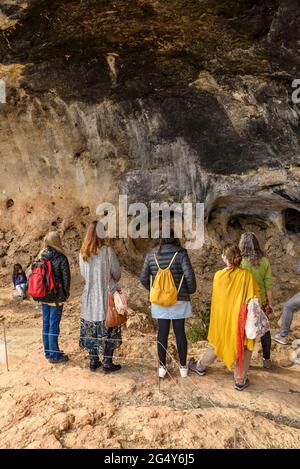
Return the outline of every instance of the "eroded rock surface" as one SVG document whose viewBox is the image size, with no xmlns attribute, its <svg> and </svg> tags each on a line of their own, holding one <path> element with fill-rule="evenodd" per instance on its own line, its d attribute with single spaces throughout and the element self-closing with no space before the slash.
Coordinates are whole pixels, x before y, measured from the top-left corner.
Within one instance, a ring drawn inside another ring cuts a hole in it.
<svg viewBox="0 0 300 469">
<path fill-rule="evenodd" d="M 31 200 L 39 199 L 47 208 L 47 202 L 62 197 L 77 206 L 83 201 L 94 208 L 104 195 L 113 198 L 120 190 L 133 198 L 149 202 L 155 199 L 180 201 L 184 198 L 206 202 L 209 210 L 224 196 L 230 211 L 247 212 L 253 204 L 261 212 L 280 212 L 286 208 L 299 206 L 299 107 L 291 101 L 292 82 L 300 73 L 298 21 L 300 10 L 297 0 L 271 1 L 181 1 L 127 0 L 98 2 L 74 0 L 70 2 L 33 0 L 27 2 L 1 1 L 0 72 L 7 83 L 8 103 L 1 106 L 1 182 L 3 203 L 9 199 L 22 200 L 22 208 L 32 190 Z"/>
<path fill-rule="evenodd" d="M 78 251 L 86 225 L 95 218 L 97 205 L 103 201 L 116 202 L 119 193 L 127 194 L 132 202 L 168 202 L 197 201 L 205 203 L 206 230 L 204 248 L 191 253 L 199 287 L 192 300 L 195 316 L 209 306 L 213 273 L 221 265 L 220 248 L 223 243 L 237 240 L 244 230 L 254 230 L 271 261 L 274 273 L 275 325 L 287 298 L 300 288 L 295 273 L 296 258 L 300 256 L 299 125 L 300 108 L 292 100 L 292 81 L 300 77 L 299 40 L 300 5 L 297 0 L 223 0 L 163 0 L 70 0 L 0 0 L 0 78 L 6 82 L 7 102 L 0 105 L 0 251 L 1 287 L 8 281 L 12 263 L 18 261 L 27 266 L 40 250 L 42 237 L 49 228 L 59 228 L 70 256 L 74 275 L 78 272 Z M 233 447 L 233 431 L 224 417 L 218 444 L 207 429 L 207 421 L 214 429 L 220 422 L 220 409 L 202 408 L 197 393 L 191 402 L 201 408 L 195 411 L 185 407 L 172 391 L 172 384 L 166 384 L 167 398 L 153 391 L 156 384 L 153 369 L 140 372 L 135 364 L 126 375 L 126 389 L 113 404 L 104 388 L 106 413 L 102 415 L 91 403 L 87 388 L 90 377 L 84 375 L 80 365 L 83 361 L 74 338 L 78 331 L 80 282 L 74 277 L 75 296 L 68 307 L 65 331 L 73 342 L 63 338 L 66 351 L 74 355 L 74 360 L 63 371 L 46 370 L 39 350 L 34 358 L 37 373 L 47 374 L 42 384 L 23 374 L 24 347 L 39 346 L 39 313 L 28 304 L 20 309 L 7 297 L 0 299 L 1 310 L 8 323 L 10 337 L 18 337 L 23 349 L 11 342 L 15 375 L 5 376 L 0 411 L 6 420 L 0 431 L 1 445 L 7 447 L 123 447 L 146 446 L 163 447 L 162 433 L 164 421 L 172 421 L 176 433 L 163 436 L 166 447 L 194 447 Z M 251 428 L 243 429 L 241 434 L 254 446 L 299 447 L 299 414 L 296 421 L 299 369 L 282 370 L 281 361 L 288 360 L 290 351 L 276 346 L 273 351 L 278 368 L 271 379 L 261 370 L 254 374 L 254 388 L 245 400 Z M 140 240 L 118 241 L 115 245 L 124 267 L 125 284 L 130 288 L 130 317 L 127 334 L 129 339 L 122 352 L 133 360 L 139 358 L 138 349 L 147 350 L 147 359 L 155 360 L 154 328 L 149 316 L 147 295 L 133 275 L 138 273 L 147 243 Z M 223 413 L 243 428 L 246 412 L 235 407 L 230 383 L 224 397 L 224 381 L 229 376 L 221 369 L 216 387 L 222 387 L 222 395 L 215 390 L 212 397 Z M 64 372 L 75 382 L 78 377 L 78 400 L 70 403 Z M 179 432 L 188 411 L 193 418 L 184 435 Z M 293 324 L 293 339 L 299 334 L 299 312 Z M 205 383 L 205 389 L 211 390 L 218 370 Z M 138 343 L 130 340 L 130 334 L 137 330 L 141 336 Z M 280 413 L 282 398 L 286 405 L 285 414 Z M 148 386 L 134 385 L 137 377 Z M 131 431 L 123 441 L 125 427 Z M 261 357 L 258 352 L 255 363 L 259 366 Z M 269 381 L 272 389 L 263 394 Z M 95 377 L 93 393 L 99 384 Z M 239 446 L 246 447 L 240 435 Z M 192 393 L 191 384 L 184 392 Z M 152 341 L 148 348 L 148 334 Z"/>
</svg>

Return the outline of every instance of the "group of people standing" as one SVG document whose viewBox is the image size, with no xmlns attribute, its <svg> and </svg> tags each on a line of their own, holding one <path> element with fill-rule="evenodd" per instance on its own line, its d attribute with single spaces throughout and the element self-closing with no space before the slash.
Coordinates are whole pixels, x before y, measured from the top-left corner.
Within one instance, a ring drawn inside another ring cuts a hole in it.
<svg viewBox="0 0 300 469">
<path fill-rule="evenodd" d="M 159 267 L 163 269 L 169 265 L 179 291 L 177 304 L 166 307 L 151 304 L 152 316 L 158 320 L 158 337 L 159 375 L 162 379 L 167 374 L 166 363 L 166 354 L 170 322 L 172 321 L 175 334 L 180 362 L 180 373 L 183 378 L 188 375 L 188 368 L 202 377 L 205 373 L 206 368 L 214 362 L 217 357 L 221 358 L 230 370 L 237 361 L 237 340 L 240 309 L 256 296 L 265 312 L 269 315 L 272 310 L 272 275 L 269 261 L 263 254 L 259 246 L 257 239 L 253 233 L 244 233 L 241 238 L 239 247 L 234 245 L 225 245 L 222 254 L 222 259 L 225 265 L 224 269 L 218 271 L 214 276 L 209 330 L 208 335 L 209 348 L 203 357 L 197 362 L 192 359 L 187 366 L 187 341 L 185 331 L 185 319 L 192 316 L 190 299 L 189 295 L 196 291 L 196 281 L 194 272 L 186 250 L 180 246 L 179 240 L 172 236 L 168 239 L 159 239 L 157 246 L 154 250 L 147 254 L 141 274 L 141 282 L 150 291 L 150 279 L 155 277 Z M 250 339 L 243 344 L 245 349 L 243 356 L 243 371 L 237 366 L 235 370 L 235 388 L 240 391 L 248 385 L 247 374 L 254 345 L 254 341 Z M 270 368 L 271 336 L 269 331 L 261 339 L 263 350 L 263 359 L 264 367 Z M 181 277 L 183 280 L 180 286 Z M 177 253 L 175 260 L 173 257 Z"/>
<path fill-rule="evenodd" d="M 243 234 L 238 245 L 226 245 L 222 252 L 224 268 L 216 272 L 213 282 L 211 310 L 208 338 L 209 347 L 203 357 L 197 361 L 193 359 L 187 362 L 188 344 L 185 329 L 185 320 L 193 316 L 190 295 L 196 292 L 196 280 L 194 271 L 186 249 L 182 247 L 179 240 L 171 229 L 168 239 L 161 234 L 154 241 L 154 247 L 147 253 L 140 276 L 141 282 L 147 290 L 151 289 L 157 273 L 169 268 L 177 289 L 177 301 L 169 307 L 151 303 L 151 316 L 157 320 L 158 328 L 157 336 L 158 372 L 160 378 L 164 378 L 167 372 L 166 358 L 171 321 L 175 335 L 180 364 L 180 374 L 183 378 L 187 376 L 189 370 L 202 376 L 218 356 L 230 370 L 235 367 L 234 377 L 236 390 L 243 390 L 249 383 L 247 376 L 255 340 L 245 338 L 242 345 L 242 353 L 237 346 L 241 312 L 251 299 L 256 297 L 267 316 L 273 311 L 272 282 L 272 274 L 269 260 L 263 253 L 255 234 L 248 232 Z M 120 370 L 122 366 L 113 363 L 114 350 L 122 344 L 121 327 L 106 328 L 105 321 L 107 306 L 107 291 L 115 292 L 121 277 L 121 268 L 115 252 L 103 237 L 103 225 L 96 221 L 89 225 L 80 251 L 79 262 L 81 274 L 85 281 L 81 305 L 80 346 L 88 350 L 90 371 L 95 371 L 102 366 L 104 373 L 110 373 Z M 68 259 L 57 231 L 46 234 L 40 257 L 51 261 L 54 278 L 59 287 L 55 302 L 42 304 L 44 354 L 51 364 L 69 361 L 69 357 L 59 348 L 58 341 L 63 308 L 70 294 L 71 275 Z M 282 344 L 288 344 L 288 335 L 294 311 L 300 308 L 300 293 L 285 304 L 280 332 L 272 338 Z M 13 277 L 13 284 L 23 298 L 26 293 L 27 278 L 21 266 L 17 264 L 14 268 Z M 268 331 L 261 339 L 264 368 L 271 368 L 271 335 Z M 242 366 L 237 366 L 238 354 L 243 356 Z M 103 362 L 99 361 L 102 354 Z"/>
</svg>

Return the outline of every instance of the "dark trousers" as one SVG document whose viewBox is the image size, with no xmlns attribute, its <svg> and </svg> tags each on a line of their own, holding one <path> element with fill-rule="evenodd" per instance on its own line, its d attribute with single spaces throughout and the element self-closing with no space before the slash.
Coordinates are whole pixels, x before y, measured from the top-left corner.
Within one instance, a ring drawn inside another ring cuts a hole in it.
<svg viewBox="0 0 300 469">
<path fill-rule="evenodd" d="M 112 362 L 114 351 L 115 350 L 110 348 L 108 343 L 107 345 L 106 343 L 104 350 L 103 357 L 103 365 L 105 366 L 109 366 L 113 363 Z M 94 349 L 89 351 L 90 365 L 94 367 L 98 365 L 100 361 L 97 349 L 96 348 Z"/>
<path fill-rule="evenodd" d="M 271 353 L 271 334 L 269 330 L 268 332 L 261 337 L 261 342 L 263 353 L 263 358 L 266 359 L 270 359 Z"/>
<path fill-rule="evenodd" d="M 63 306 L 51 306 L 46 304 L 42 304 L 43 328 L 43 340 L 45 357 L 48 359 L 52 359 L 56 360 L 60 358 L 62 354 L 60 351 L 58 343 L 58 339 L 60 331 L 60 323 L 62 315 Z"/>
<path fill-rule="evenodd" d="M 160 365 L 165 366 L 166 364 L 166 352 L 168 344 L 168 339 L 170 328 L 171 320 L 167 319 L 158 319 L 158 325 L 157 346 L 158 354 Z M 177 320 L 172 320 L 173 328 L 175 334 L 178 352 L 181 366 L 186 366 L 187 350 L 187 341 L 185 331 L 185 319 L 175 319 Z"/>
</svg>

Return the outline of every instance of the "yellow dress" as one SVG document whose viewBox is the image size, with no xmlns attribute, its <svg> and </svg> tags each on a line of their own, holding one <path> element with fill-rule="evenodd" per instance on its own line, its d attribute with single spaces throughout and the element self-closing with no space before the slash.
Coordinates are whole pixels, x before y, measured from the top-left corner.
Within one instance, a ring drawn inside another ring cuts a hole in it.
<svg viewBox="0 0 300 469">
<path fill-rule="evenodd" d="M 259 288 L 252 274 L 247 270 L 239 268 L 226 268 L 215 273 L 213 284 L 211 311 L 208 339 L 209 344 L 214 348 L 214 353 L 223 360 L 229 369 L 233 368 L 237 355 L 237 342 L 238 320 L 241 306 L 246 303 L 256 295 L 260 302 Z M 250 339 L 245 339 L 245 346 L 252 352 L 254 345 L 254 340 Z"/>
</svg>

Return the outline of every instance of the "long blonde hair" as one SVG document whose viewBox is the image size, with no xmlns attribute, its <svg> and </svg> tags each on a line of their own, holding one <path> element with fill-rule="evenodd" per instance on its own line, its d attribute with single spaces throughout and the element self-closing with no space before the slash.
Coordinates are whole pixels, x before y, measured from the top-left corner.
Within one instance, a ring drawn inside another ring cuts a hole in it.
<svg viewBox="0 0 300 469">
<path fill-rule="evenodd" d="M 65 255 L 66 255 L 66 253 L 62 245 L 62 242 L 59 233 L 56 231 L 52 231 L 48 233 L 47 233 L 45 237 L 44 238 L 44 249 L 51 247 L 55 249 L 57 251 Z"/>
<path fill-rule="evenodd" d="M 82 257 L 85 262 L 89 262 L 88 261 L 91 255 L 96 255 L 98 254 L 100 249 L 104 243 L 103 239 L 98 237 L 97 234 L 97 221 L 94 221 L 89 225 L 85 236 L 82 244 L 80 252 Z"/>
</svg>

